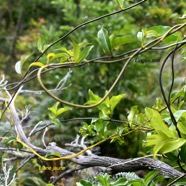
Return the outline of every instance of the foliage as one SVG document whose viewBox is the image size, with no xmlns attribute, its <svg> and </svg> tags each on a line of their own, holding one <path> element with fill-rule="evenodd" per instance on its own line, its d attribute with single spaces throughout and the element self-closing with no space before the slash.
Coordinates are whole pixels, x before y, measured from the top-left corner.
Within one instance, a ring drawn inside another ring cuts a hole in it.
<svg viewBox="0 0 186 186">
<path fill-rule="evenodd" d="M 107 146 L 101 143 L 106 142 L 109 146 L 102 155 L 111 155 L 117 158 L 121 154 L 121 158 L 128 158 L 151 154 L 156 158 L 162 153 L 162 161 L 166 161 L 173 166 L 179 166 L 179 170 L 184 171 L 186 160 L 185 156 L 186 148 L 186 98 L 185 71 L 184 67 L 186 53 L 185 42 L 185 13 L 186 3 L 182 0 L 178 2 L 166 1 L 136 1 L 114 0 L 110 1 L 102 0 L 95 1 L 91 0 L 53 0 L 49 1 L 39 0 L 28 3 L 22 0 L 15 3 L 0 0 L 1 19 L 0 44 L 1 49 L 0 56 L 2 60 L 1 67 L 1 72 L 7 76 L 6 78 L 15 82 L 8 84 L 1 80 L 1 101 L 3 102 L 1 114 L 1 147 L 16 149 L 16 153 L 28 149 L 38 158 L 37 152 L 20 140 L 15 128 L 16 124 L 13 116 L 4 115 L 9 112 L 8 106 L 11 96 L 9 92 L 15 92 L 15 103 L 17 110 L 25 110 L 25 118 L 23 112 L 19 113 L 26 135 L 34 139 L 34 144 L 42 147 L 54 140 L 60 146 L 73 140 L 78 132 L 93 143 L 87 150 L 94 148 L 99 144 L 102 150 Z M 184 179 L 167 179 L 154 170 L 148 173 L 144 172 L 144 177 L 140 178 L 132 173 L 122 173 L 122 177 L 113 177 L 108 174 L 96 175 L 93 180 L 84 179 L 76 183 L 77 186 L 106 185 L 118 186 L 123 185 L 140 185 L 173 184 L 177 185 L 186 183 Z M 33 169 L 31 172 L 29 163 L 22 169 L 21 160 L 16 160 L 12 165 L 12 171 L 17 173 L 18 180 L 12 175 L 14 183 L 28 185 L 54 185 L 48 181 L 54 175 L 48 176 L 46 171 L 41 171 L 39 175 Z M 35 168 L 48 158 L 55 160 L 64 160 L 57 151 L 52 153 L 38 156 L 43 160 L 37 160 L 34 164 Z M 12 157 L 4 150 L 0 156 L 2 161 Z M 30 115 L 24 105 L 32 105 Z M 1 177 L 7 178 L 6 170 Z M 25 85 L 23 89 L 19 89 L 21 85 Z M 71 165 L 65 166 L 72 170 Z M 41 179 L 44 174 L 47 179 Z M 80 154 L 85 153 L 85 148 Z M 14 68 L 16 73 L 12 72 Z"/>
</svg>

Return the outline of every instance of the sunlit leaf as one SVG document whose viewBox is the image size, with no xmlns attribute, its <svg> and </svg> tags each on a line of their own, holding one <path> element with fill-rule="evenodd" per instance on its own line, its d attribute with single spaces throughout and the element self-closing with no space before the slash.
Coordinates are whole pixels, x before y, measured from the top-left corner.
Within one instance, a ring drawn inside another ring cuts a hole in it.
<svg viewBox="0 0 186 186">
<path fill-rule="evenodd" d="M 142 33 L 141 31 L 137 33 L 137 37 L 139 41 L 143 44 L 144 40 L 144 36 L 145 38 L 143 31 Z"/>
<path fill-rule="evenodd" d="M 78 44 L 74 42 L 73 45 L 74 61 L 77 62 L 78 59 L 80 54 L 80 46 Z"/>
<path fill-rule="evenodd" d="M 108 35 L 108 31 L 106 29 L 102 28 L 101 28 L 98 33 L 97 36 L 98 37 L 98 41 L 100 45 L 105 53 L 105 54 L 110 55 L 112 55 L 110 40 Z"/>
<path fill-rule="evenodd" d="M 15 70 L 18 74 L 22 74 L 22 68 L 24 64 L 31 55 L 32 54 L 27 54 L 29 55 L 22 55 L 20 61 L 16 62 L 15 66 Z"/>
<path fill-rule="evenodd" d="M 56 117 L 62 114 L 67 111 L 72 110 L 70 107 L 62 107 L 64 108 L 59 108 L 56 113 Z"/>
<path fill-rule="evenodd" d="M 49 53 L 47 56 L 47 62 L 49 62 L 54 59 L 56 55 L 54 54 L 56 53 Z"/>
<path fill-rule="evenodd" d="M 34 66 L 40 67 L 44 66 L 44 64 L 40 62 L 34 62 L 29 65 L 29 69 Z"/>
<path fill-rule="evenodd" d="M 124 94 L 119 94 L 121 95 L 113 96 L 112 97 L 110 100 L 110 103 L 111 111 L 115 110 L 114 109 L 118 104 L 126 95 Z"/>
<path fill-rule="evenodd" d="M 86 102 L 86 104 L 91 105 L 91 104 L 95 104 L 101 100 L 101 96 L 100 98 L 99 96 L 95 94 L 89 89 L 88 91 L 89 95 L 89 101 Z"/>
<path fill-rule="evenodd" d="M 183 122 L 178 122 L 177 126 L 179 130 L 181 133 L 186 135 L 186 124 L 181 123 Z"/>
<path fill-rule="evenodd" d="M 170 139 L 165 141 L 163 146 L 160 151 L 162 153 L 167 153 L 173 151 L 177 149 L 186 143 L 186 139 L 180 138 L 176 139 L 171 139 L 173 140 Z"/>
<path fill-rule="evenodd" d="M 170 137 L 177 137 L 173 131 L 170 131 L 168 127 L 163 121 L 160 114 L 156 111 L 150 108 L 146 108 L 145 111 L 145 113 L 147 117 L 149 120 L 150 125 L 152 126 L 157 133 L 161 133 L 162 132 L 166 135 Z"/>
<path fill-rule="evenodd" d="M 130 128 L 132 126 L 136 115 L 139 113 L 138 106 L 133 106 L 131 109 L 127 118 L 128 118 Z"/>
</svg>

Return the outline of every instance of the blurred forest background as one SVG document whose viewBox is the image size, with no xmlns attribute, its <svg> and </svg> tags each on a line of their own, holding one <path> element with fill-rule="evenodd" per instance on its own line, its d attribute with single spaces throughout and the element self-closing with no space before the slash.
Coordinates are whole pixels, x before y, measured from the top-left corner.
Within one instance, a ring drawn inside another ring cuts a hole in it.
<svg viewBox="0 0 186 186">
<path fill-rule="evenodd" d="M 13 83 L 20 81 L 30 65 L 40 53 L 38 50 L 38 41 L 40 35 L 43 39 L 45 45 L 49 45 L 56 40 L 78 25 L 94 18 L 110 13 L 119 9 L 118 2 L 115 0 L 17 0 L 0 0 L 0 74 L 5 76 L 9 83 L 8 87 L 12 93 L 15 91 Z M 150 0 L 145 3 L 123 13 L 117 14 L 90 24 L 77 30 L 67 38 L 53 46 L 48 52 L 58 51 L 64 47 L 69 50 L 72 48 L 73 42 L 79 43 L 84 42 L 93 43 L 94 47 L 87 58 L 92 59 L 105 55 L 100 47 L 96 37 L 99 30 L 103 27 L 107 29 L 111 38 L 118 38 L 113 45 L 115 55 L 140 47 L 141 43 L 136 39 L 132 42 L 128 43 L 122 37 L 127 34 L 134 38 L 137 38 L 137 33 L 143 29 L 159 25 L 168 26 L 172 26 L 182 21 L 182 17 L 186 8 L 186 4 L 185 0 L 172 1 L 170 0 L 158 0 L 152 1 Z M 126 121 L 128 113 L 132 106 L 138 105 L 139 111 L 145 107 L 154 105 L 157 98 L 161 97 L 158 79 L 159 70 L 163 59 L 169 50 L 166 51 L 154 51 L 150 50 L 134 59 L 132 61 L 111 95 L 126 94 L 126 98 L 121 101 L 114 111 L 112 119 Z M 52 89 L 57 86 L 59 81 L 63 79 L 64 85 L 63 89 L 57 95 L 68 101 L 81 104 L 85 103 L 88 97 L 88 90 L 91 89 L 95 94 L 103 96 L 105 92 L 112 85 L 124 63 L 104 64 L 95 63 L 94 65 L 86 65 L 79 68 L 69 69 L 56 69 L 42 76 L 43 80 L 47 85 L 48 89 Z M 24 110 L 29 106 L 30 113 L 29 118 L 25 119 L 24 130 L 31 128 L 38 122 L 48 120 L 48 108 L 54 105 L 55 101 L 42 92 L 40 85 L 34 79 L 24 84 L 24 90 L 16 100 L 16 105 L 19 110 Z M 73 110 L 63 114 L 60 119 L 65 121 L 60 129 L 53 128 L 46 134 L 46 142 L 50 142 L 51 137 L 59 145 L 73 141 L 85 121 L 80 119 L 67 121 L 70 118 L 82 118 L 97 117 L 97 109 L 87 109 L 73 108 Z M 131 158 L 141 156 L 147 154 L 142 143 L 146 134 L 139 131 L 125 137 L 124 141 L 120 143 L 116 142 L 111 145 L 107 142 L 100 146 L 100 155 L 110 156 L 120 158 Z M 26 165 L 19 173 L 19 183 L 16 185 L 41 185 L 47 181 L 42 171 L 37 171 L 38 162 L 34 159 L 31 163 Z M 175 79 L 174 90 L 180 90 L 184 83 L 186 72 L 185 64 L 186 58 L 186 52 L 181 56 L 178 54 L 175 61 Z M 165 67 L 166 72 L 163 76 L 163 82 L 165 90 L 169 90 L 170 84 L 171 70 L 169 62 Z M 15 70 L 15 64 L 23 55 L 30 58 L 23 64 L 22 74 L 17 74 Z M 1 122 L 0 132 L 2 136 L 5 131 L 9 130 L 5 122 Z M 126 7 L 137 1 L 125 1 L 124 6 Z M 40 133 L 36 138 L 35 144 L 40 144 Z M 47 56 L 44 55 L 40 60 L 43 63 L 47 61 Z M 145 59 L 148 61 L 143 63 L 141 59 Z M 150 64 L 148 60 L 155 60 Z M 116 125 L 120 124 L 112 122 Z"/>
</svg>

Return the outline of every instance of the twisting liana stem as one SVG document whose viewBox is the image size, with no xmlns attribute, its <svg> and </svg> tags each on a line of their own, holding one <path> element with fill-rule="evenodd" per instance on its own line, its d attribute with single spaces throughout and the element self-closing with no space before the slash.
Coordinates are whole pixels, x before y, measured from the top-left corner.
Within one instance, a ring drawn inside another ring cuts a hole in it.
<svg viewBox="0 0 186 186">
<path fill-rule="evenodd" d="M 168 30 L 164 35 L 160 37 L 155 39 L 149 43 L 145 45 L 137 50 L 131 55 L 123 66 L 120 72 L 112 85 L 109 89 L 105 94 L 102 99 L 95 104 L 89 105 L 84 105 L 72 103 L 61 99 L 48 90 L 42 81 L 41 76 L 42 73 L 44 69 L 50 68 L 50 66 L 54 66 L 53 64 L 49 65 L 42 66 L 38 71 L 37 75 L 38 81 L 41 86 L 49 96 L 58 101 L 69 106 L 88 109 L 86 108 L 92 108 L 97 106 L 101 104 L 109 95 L 115 87 L 117 83 L 118 83 L 131 60 L 137 55 L 146 51 L 153 47 L 162 42 L 164 38 L 180 29 L 186 25 L 186 23 L 184 23 L 182 24 L 176 25 Z M 119 61 L 126 59 L 127 58 L 116 60 Z"/>
<path fill-rule="evenodd" d="M 136 3 L 124 9 L 119 10 L 102 16 L 96 18 L 83 23 L 77 26 L 73 29 L 57 40 L 55 41 L 46 48 L 38 57 L 34 60 L 35 62 L 39 60 L 43 55 L 45 53 L 53 46 L 59 42 L 65 39 L 66 38 L 75 31 L 80 28 L 84 26 L 97 21 L 113 15 L 126 11 L 133 8 L 134 7 L 138 6 L 138 5 L 143 3 L 148 0 L 143 0 L 141 1 Z M 10 101 L 6 107 L 3 111 L 0 119 L 2 118 L 12 101 L 11 99 Z M 24 82 L 25 81 L 21 81 L 19 84 L 17 89 L 13 95 L 12 98 L 13 99 L 17 92 L 19 88 Z M 25 79 L 30 70 L 29 68 L 25 74 L 23 78 L 24 79 Z"/>
</svg>

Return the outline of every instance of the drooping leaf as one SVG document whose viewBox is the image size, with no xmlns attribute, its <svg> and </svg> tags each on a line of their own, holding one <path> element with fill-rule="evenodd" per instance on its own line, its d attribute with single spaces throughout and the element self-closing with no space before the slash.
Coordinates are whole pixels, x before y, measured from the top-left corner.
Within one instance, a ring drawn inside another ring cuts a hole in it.
<svg viewBox="0 0 186 186">
<path fill-rule="evenodd" d="M 103 50 L 105 54 L 110 55 L 112 55 L 110 40 L 108 35 L 108 31 L 106 29 L 102 28 L 98 31 L 97 38 L 98 36 L 98 41 Z"/>
</svg>

